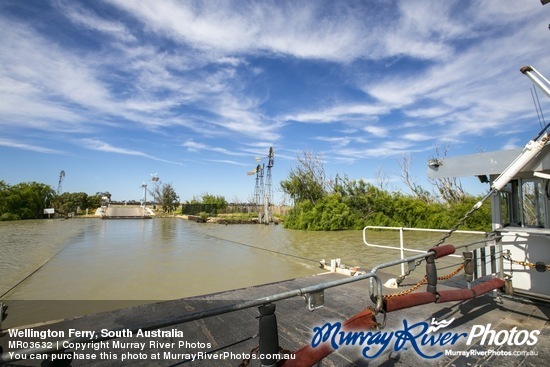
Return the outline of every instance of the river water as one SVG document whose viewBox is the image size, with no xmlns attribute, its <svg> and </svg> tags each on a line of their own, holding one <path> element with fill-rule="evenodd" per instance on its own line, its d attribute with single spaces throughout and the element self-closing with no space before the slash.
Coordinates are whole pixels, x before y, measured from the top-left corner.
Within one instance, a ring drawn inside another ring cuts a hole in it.
<svg viewBox="0 0 550 367">
<path fill-rule="evenodd" d="M 8 303 L 12 302 L 53 300 L 57 301 L 116 300 L 119 307 L 135 301 L 144 302 L 182 298 L 317 274 L 321 272 L 318 261 L 322 259 L 341 258 L 344 264 L 368 268 L 399 257 L 399 252 L 367 247 L 363 242 L 362 231 L 314 232 L 290 230 L 278 225 L 234 225 L 200 224 L 177 218 L 160 218 L 149 220 L 103 220 L 87 218 L 83 219 L 0 222 L 0 299 Z M 369 242 L 388 245 L 398 245 L 398 232 L 369 232 Z M 441 234 L 429 238 L 413 233 L 408 247 L 429 248 Z M 12 309 L 12 321 L 18 312 Z M 30 322 L 25 316 L 18 322 Z M 62 313 L 51 317 L 70 316 Z M 397 276 L 400 268 L 392 268 Z M 72 310 L 70 317 L 79 311 Z M 36 313 L 31 307 L 27 312 Z"/>
</svg>

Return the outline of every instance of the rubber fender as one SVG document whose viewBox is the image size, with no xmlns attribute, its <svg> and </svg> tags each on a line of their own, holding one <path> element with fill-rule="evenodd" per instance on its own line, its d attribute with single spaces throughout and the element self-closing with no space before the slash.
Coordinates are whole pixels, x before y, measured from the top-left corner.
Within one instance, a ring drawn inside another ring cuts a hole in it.
<svg viewBox="0 0 550 367">
<path fill-rule="evenodd" d="M 395 297 L 387 298 L 385 301 L 385 311 L 389 312 L 416 306 L 435 302 L 436 298 L 436 295 L 430 292 L 419 292 L 415 293 L 411 293 Z"/>
<path fill-rule="evenodd" d="M 314 365 L 330 354 L 333 350 L 330 344 L 330 340 L 314 348 L 310 345 L 304 346 L 295 352 L 295 359 L 287 359 L 281 366 L 288 367 L 309 367 Z M 377 324 L 373 311 L 367 308 L 345 321 L 341 329 L 347 331 L 360 330 L 366 330 L 374 328 Z"/>
<path fill-rule="evenodd" d="M 457 289 L 455 290 L 444 290 L 438 292 L 439 296 L 437 303 L 449 302 L 454 301 L 466 300 L 474 298 L 474 294 L 471 289 Z"/>
<path fill-rule="evenodd" d="M 498 278 L 494 278 L 492 279 L 476 285 L 471 288 L 471 289 L 475 296 L 476 297 L 492 290 L 498 289 L 504 287 L 505 283 L 502 279 Z"/>
<path fill-rule="evenodd" d="M 455 249 L 454 245 L 448 244 L 449 245 L 445 245 L 431 248 L 428 252 L 432 251 L 435 252 L 435 258 L 437 259 L 455 253 Z"/>
</svg>

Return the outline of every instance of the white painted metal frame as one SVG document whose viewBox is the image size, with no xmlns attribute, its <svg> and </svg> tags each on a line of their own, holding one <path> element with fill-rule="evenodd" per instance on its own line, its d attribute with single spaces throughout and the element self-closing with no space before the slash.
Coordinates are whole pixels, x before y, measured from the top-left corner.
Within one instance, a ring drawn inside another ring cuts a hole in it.
<svg viewBox="0 0 550 367">
<path fill-rule="evenodd" d="M 445 233 L 449 232 L 449 230 L 439 229 L 416 228 L 398 227 L 371 226 L 366 226 L 363 230 L 363 241 L 365 245 L 371 247 L 395 250 L 399 250 L 400 254 L 401 260 L 405 258 L 404 250 L 405 251 L 420 253 L 428 253 L 424 250 L 413 249 L 404 247 L 404 237 L 403 235 L 404 231 L 434 232 Z M 387 230 L 398 230 L 399 232 L 400 242 L 399 247 L 395 246 L 388 246 L 372 244 L 367 241 L 366 231 L 370 229 Z M 478 231 L 474 231 L 458 230 L 454 233 L 471 234 L 475 234 L 486 235 L 488 232 Z M 405 275 L 405 264 L 401 262 L 401 275 Z M 449 257 L 463 258 L 459 255 L 449 255 Z"/>
</svg>

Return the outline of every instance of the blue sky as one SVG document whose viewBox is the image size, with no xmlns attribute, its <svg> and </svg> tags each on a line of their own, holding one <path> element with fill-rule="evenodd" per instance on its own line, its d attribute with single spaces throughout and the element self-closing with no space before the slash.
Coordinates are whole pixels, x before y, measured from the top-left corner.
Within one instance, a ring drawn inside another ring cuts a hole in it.
<svg viewBox="0 0 550 367">
<path fill-rule="evenodd" d="M 228 201 L 249 201 L 253 196 L 254 178 L 245 174 L 256 166 L 255 157 L 266 156 L 271 145 L 275 151 L 273 178 L 276 202 L 282 199 L 278 183 L 287 176 L 296 156 L 308 151 L 323 157 L 326 173 L 376 182 L 376 177 L 385 176 L 390 190 L 402 190 L 398 161 L 408 154 L 412 160 L 411 172 L 420 184 L 427 180 L 427 160 L 435 155 L 435 147 L 447 147 L 450 156 L 523 146 L 540 129 L 527 78 L 518 71 L 523 65 L 532 65 L 549 77 L 550 6 L 544 8 L 538 0 L 434 1 L 218 1 L 120 0 L 81 1 L 4 0 L 0 1 L 0 179 L 12 184 L 34 180 L 56 187 L 60 170 L 66 171 L 62 191 L 89 193 L 108 190 L 115 200 L 139 200 L 143 193 L 139 186 L 155 172 L 162 182 L 172 183 L 183 201 L 206 192 L 225 196 Z M 468 178 L 463 185 L 474 194 L 487 188 Z M 549 100 L 539 93 L 544 111 Z"/>
</svg>

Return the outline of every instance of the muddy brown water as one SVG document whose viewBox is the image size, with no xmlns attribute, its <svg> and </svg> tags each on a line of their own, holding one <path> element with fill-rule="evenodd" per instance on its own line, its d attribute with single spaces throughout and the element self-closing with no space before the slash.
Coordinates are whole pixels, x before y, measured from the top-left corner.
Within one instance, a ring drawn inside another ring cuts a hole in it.
<svg viewBox="0 0 550 367">
<path fill-rule="evenodd" d="M 177 218 L 160 218 L 148 220 L 105 220 L 88 218 L 63 220 L 58 219 L 10 222 L 0 222 L 0 300 L 16 305 L 23 301 L 118 301 L 111 304 L 119 307 L 131 304 L 181 298 L 312 275 L 321 272 L 318 261 L 322 259 L 341 258 L 343 263 L 368 269 L 378 264 L 398 258 L 400 252 L 368 247 L 364 244 L 362 231 L 312 232 L 286 229 L 281 225 L 234 225 L 200 224 Z M 408 247 L 426 249 L 435 243 L 441 234 L 410 233 L 406 239 Z M 368 231 L 369 242 L 387 245 L 397 245 L 399 241 L 398 233 L 393 231 Z M 26 310 L 40 320 L 40 311 L 33 310 L 33 302 L 27 303 Z M 60 311 L 55 317 L 72 316 L 80 312 L 72 307 L 70 315 Z M 399 267 L 388 269 L 398 275 Z M 12 321 L 18 312 L 12 308 Z"/>
</svg>

